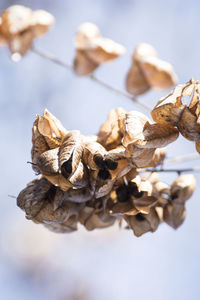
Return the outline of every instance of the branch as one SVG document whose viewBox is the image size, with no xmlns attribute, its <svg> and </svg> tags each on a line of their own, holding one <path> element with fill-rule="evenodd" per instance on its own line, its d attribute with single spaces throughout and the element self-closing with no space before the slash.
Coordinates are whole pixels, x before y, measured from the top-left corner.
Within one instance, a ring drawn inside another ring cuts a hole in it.
<svg viewBox="0 0 200 300">
<path fill-rule="evenodd" d="M 193 168 L 177 169 L 166 169 L 162 168 L 160 169 L 152 168 L 148 168 L 144 169 L 140 168 L 136 170 L 140 173 L 147 172 L 152 172 L 150 173 L 157 172 L 163 172 L 170 173 L 174 172 L 180 174 L 186 172 L 200 172 L 200 168 Z"/>
<path fill-rule="evenodd" d="M 132 96 L 125 92 L 117 89 L 118 88 L 113 87 L 110 85 L 99 79 L 93 74 L 86 76 L 96 83 L 113 92 L 126 98 L 131 100 L 144 109 L 149 112 L 151 111 L 151 108 L 144 104 L 138 101 L 136 97 L 134 96 Z M 64 62 L 53 55 L 49 53 L 39 50 L 34 47 L 31 48 L 31 49 L 33 53 L 34 53 L 45 59 L 46 59 L 64 68 L 69 70 L 75 74 L 73 68 L 73 66 L 69 64 Z"/>
<path fill-rule="evenodd" d="M 167 165 L 170 164 L 178 163 L 191 160 L 199 159 L 200 157 L 199 153 L 190 153 L 190 154 L 179 156 L 174 157 L 167 159 L 163 162 L 165 166 L 167 163 Z"/>
</svg>

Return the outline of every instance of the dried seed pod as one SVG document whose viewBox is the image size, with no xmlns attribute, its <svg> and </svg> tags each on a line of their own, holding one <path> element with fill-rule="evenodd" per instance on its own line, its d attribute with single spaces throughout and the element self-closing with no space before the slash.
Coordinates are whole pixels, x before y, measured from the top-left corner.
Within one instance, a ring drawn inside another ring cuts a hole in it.
<svg viewBox="0 0 200 300">
<path fill-rule="evenodd" d="M 127 147 L 128 145 L 133 143 L 139 139 L 141 139 L 145 128 L 149 126 L 150 122 L 149 118 L 147 117 L 143 114 L 139 112 L 135 111 L 131 111 L 131 112 L 126 113 L 123 123 L 123 138 L 122 143 L 124 147 Z"/>
<path fill-rule="evenodd" d="M 55 148 L 61 145 L 62 142 L 64 138 L 67 133 L 66 129 L 62 126 L 61 122 L 57 119 L 46 109 L 45 108 L 43 115 L 44 116 L 37 116 L 38 122 L 38 130 L 41 135 L 44 136 L 44 137 L 50 148 L 51 149 Z"/>
<path fill-rule="evenodd" d="M 196 116 L 191 112 L 189 108 L 185 107 L 181 116 L 177 124 L 177 127 L 180 133 L 187 139 L 193 141 L 199 141 L 200 139 L 200 124 L 197 123 L 197 116 Z"/>
<path fill-rule="evenodd" d="M 114 59 L 121 55 L 125 53 L 125 48 L 121 45 L 116 43 L 109 39 L 101 37 L 99 30 L 95 24 L 89 23 L 83 23 L 79 28 L 75 39 L 75 43 L 77 48 L 75 57 L 74 62 L 74 70 L 77 75 L 87 75 L 93 72 L 101 63 L 113 60 Z"/>
<path fill-rule="evenodd" d="M 160 100 L 155 107 L 151 113 L 153 119 L 156 123 L 161 124 L 171 124 L 180 127 L 180 132 L 184 135 L 185 133 L 186 138 L 195 139 L 195 131 L 197 136 L 199 130 L 197 121 L 199 114 L 199 95 L 200 87 L 197 80 L 192 79 L 184 85 L 180 85 L 176 86 L 174 90 L 168 95 Z M 188 107 L 182 103 L 182 97 L 190 97 L 193 92 L 193 96 L 190 103 Z M 194 122 L 196 117 L 196 123 Z M 189 122 L 187 121 L 189 117 Z M 184 126 L 184 121 L 186 123 Z M 192 124 L 189 123 L 192 122 Z"/>
<path fill-rule="evenodd" d="M 160 221 L 159 217 L 155 209 L 153 207 L 148 214 L 142 214 L 140 213 L 134 216 L 125 216 L 124 218 L 127 223 L 128 223 L 129 227 L 133 230 L 134 234 L 138 237 L 148 232 L 152 232 L 156 231 L 159 225 Z"/>
<path fill-rule="evenodd" d="M 195 147 L 197 152 L 200 153 L 200 141 L 196 141 L 195 143 Z"/>
<path fill-rule="evenodd" d="M 150 87 L 156 89 L 161 90 L 168 89 L 174 85 L 177 81 L 177 77 L 171 64 L 162 60 L 161 60 L 156 57 L 148 56 L 150 57 L 143 57 L 139 64 L 140 64 L 141 69 Z"/>
<path fill-rule="evenodd" d="M 7 43 L 13 56 L 13 60 L 20 60 L 21 56 L 25 55 L 30 48 L 31 48 L 32 44 L 34 38 L 43 35 L 50 28 L 54 21 L 54 17 L 50 14 L 45 11 L 41 10 L 33 12 L 32 10 L 24 6 L 19 5 L 11 6 L 3 12 L 1 16 L 0 29 L 2 40 Z"/>
<path fill-rule="evenodd" d="M 65 200 L 70 201 L 78 203 L 83 203 L 88 201 L 92 199 L 94 193 L 88 187 L 86 188 L 81 188 L 77 189 L 73 188 L 68 189 L 64 194 L 64 199 L 67 199 Z"/>
<path fill-rule="evenodd" d="M 184 221 L 186 215 L 186 211 L 184 205 L 174 204 L 169 203 L 168 205 L 164 207 L 163 214 L 163 220 L 170 226 L 175 229 L 177 229 Z"/>
<path fill-rule="evenodd" d="M 13 53 L 12 57 L 14 61 L 16 60 L 17 62 L 20 58 L 20 56 L 24 56 L 31 47 L 32 45 L 33 37 L 33 33 L 30 31 L 24 31 L 19 34 L 8 39 L 7 43 L 11 53 Z"/>
<path fill-rule="evenodd" d="M 86 52 L 83 50 L 76 50 L 76 52 L 73 64 L 73 68 L 75 72 L 78 76 L 82 76 L 87 75 L 93 73 L 93 72 L 98 66 L 99 65 L 95 62 L 89 59 Z"/>
<path fill-rule="evenodd" d="M 169 125 L 168 126 L 160 124 L 150 124 L 146 126 L 141 135 L 134 143 L 134 145 L 140 148 L 160 148 L 164 147 L 173 142 L 177 139 L 179 134 L 178 130 L 174 127 Z"/>
<path fill-rule="evenodd" d="M 38 120 L 37 118 L 33 125 L 32 132 L 32 146 L 31 153 L 32 163 L 33 161 L 32 167 L 35 172 L 40 173 L 40 170 L 36 164 L 39 156 L 46 151 L 49 150 L 49 147 L 45 139 L 39 132 L 37 127 L 38 125 Z"/>
<path fill-rule="evenodd" d="M 185 175 L 181 175 L 172 183 L 171 188 L 171 196 L 173 200 L 173 202 L 178 204 L 183 203 L 191 197 L 196 187 L 196 180 L 194 176 L 195 175 L 189 174 L 183 174 Z"/>
<path fill-rule="evenodd" d="M 78 229 L 77 226 L 77 220 L 76 216 L 71 216 L 66 222 L 62 223 L 56 223 L 48 224 L 44 224 L 45 227 L 51 231 L 55 232 L 56 233 L 68 233 L 76 231 Z"/>
<path fill-rule="evenodd" d="M 134 95 L 140 95 L 152 88 L 156 89 L 160 89 L 160 90 L 169 88 L 176 83 L 177 77 L 171 65 L 171 64 L 157 58 L 157 55 L 154 49 L 150 44 L 142 43 L 137 46 L 132 58 L 132 65 L 127 75 L 126 80 L 126 88 L 128 92 Z"/>
<path fill-rule="evenodd" d="M 92 142 L 86 142 L 84 143 L 83 156 L 83 160 L 84 164 L 88 165 L 91 170 L 97 170 L 100 168 L 104 168 L 106 167 L 106 163 L 105 162 L 104 157 L 107 153 L 107 152 L 103 146 L 97 142 L 96 142 L 90 141 Z"/>
<path fill-rule="evenodd" d="M 82 205 L 70 202 L 65 199 L 64 194 L 59 188 L 52 185 L 44 178 L 32 181 L 24 190 L 22 190 L 17 199 L 17 203 L 19 207 L 23 209 L 26 213 L 27 219 L 30 219 L 36 223 L 41 223 L 50 229 L 57 232 L 70 232 L 76 230 L 78 218 L 79 210 L 82 209 Z"/>
<path fill-rule="evenodd" d="M 32 15 L 30 23 L 34 37 L 39 37 L 45 34 L 50 28 L 54 23 L 55 19 L 54 19 L 53 15 L 48 12 L 44 10 L 37 10 L 32 12 Z"/>
<path fill-rule="evenodd" d="M 131 94 L 137 96 L 146 93 L 150 88 L 148 83 L 139 67 L 136 62 L 134 62 L 131 67 L 127 75 L 126 80 L 126 90 Z"/>
<path fill-rule="evenodd" d="M 86 168 L 82 162 L 79 162 L 77 168 L 73 174 L 68 180 L 75 188 L 82 188 L 88 186 L 88 171 L 87 166 Z"/>
<path fill-rule="evenodd" d="M 37 179 L 29 183 L 26 188 L 22 190 L 19 194 L 17 198 L 17 204 L 20 208 L 26 212 L 26 217 L 29 219 L 36 216 L 41 209 L 43 205 L 43 201 L 45 198 L 47 193 L 50 189 L 51 187 L 51 183 L 46 180 L 45 178 L 40 178 L 42 179 Z"/>
<path fill-rule="evenodd" d="M 62 175 L 67 179 L 68 179 L 74 174 L 78 167 L 80 162 L 81 162 L 83 150 L 83 139 L 79 131 L 73 130 L 75 131 L 70 131 L 65 137 L 61 146 L 60 145 L 59 154 L 59 163 Z"/>
<path fill-rule="evenodd" d="M 58 175 L 59 173 L 59 162 L 58 160 L 59 148 L 55 148 L 55 149 L 48 150 L 43 153 L 38 157 L 37 162 L 37 166 L 40 170 L 41 174 L 45 176 L 45 175 L 49 176 Z"/>
<path fill-rule="evenodd" d="M 105 228 L 113 225 L 116 219 L 107 212 L 105 211 L 99 210 L 101 211 L 96 211 L 94 208 L 86 206 L 81 211 L 79 215 L 79 220 L 82 225 L 88 230 L 93 230 L 97 228 Z"/>
<path fill-rule="evenodd" d="M 139 148 L 133 144 L 129 144 L 126 149 L 126 155 L 137 168 L 140 168 L 145 167 L 149 164 L 150 164 L 152 160 L 156 149 L 154 148 L 146 148 L 148 149 L 143 148 Z"/>
<path fill-rule="evenodd" d="M 38 157 L 37 163 L 37 167 L 39 168 L 41 174 L 46 178 L 54 185 L 58 186 L 64 191 L 65 191 L 72 186 L 72 183 L 70 182 L 60 174 L 59 161 L 59 148 L 55 148 L 47 151 L 42 154 Z"/>
<path fill-rule="evenodd" d="M 110 150 L 117 147 L 117 146 L 121 145 L 121 141 L 123 136 L 122 133 L 122 126 L 126 111 L 121 108 L 117 108 L 119 109 L 114 109 L 109 112 L 108 118 L 106 122 L 102 125 L 98 134 L 98 139 L 97 141 L 101 144 L 108 150 Z"/>
<path fill-rule="evenodd" d="M 32 10 L 27 7 L 19 5 L 13 5 L 8 8 L 2 13 L 1 18 L 1 30 L 5 37 L 15 35 L 26 30 L 30 26 L 30 22 L 32 15 Z"/>
<path fill-rule="evenodd" d="M 164 148 L 157 148 L 155 151 L 151 161 L 146 167 L 155 167 L 159 165 L 162 165 L 166 156 L 166 149 Z"/>
<path fill-rule="evenodd" d="M 139 185 L 134 182 L 134 180 L 128 182 L 126 182 L 119 185 L 116 189 L 116 197 L 114 194 L 113 203 L 112 205 L 110 202 L 110 213 L 115 216 L 126 215 L 135 215 L 139 213 L 148 214 L 151 208 L 156 205 L 157 201 L 158 201 L 156 197 L 151 196 L 152 192 L 152 185 L 147 181 L 140 181 Z M 113 195 L 110 196 L 113 197 Z"/>
</svg>

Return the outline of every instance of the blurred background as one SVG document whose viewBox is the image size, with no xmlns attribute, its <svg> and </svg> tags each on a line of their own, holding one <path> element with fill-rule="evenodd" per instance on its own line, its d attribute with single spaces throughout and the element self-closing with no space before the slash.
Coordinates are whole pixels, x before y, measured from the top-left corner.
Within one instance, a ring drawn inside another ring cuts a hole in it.
<svg viewBox="0 0 200 300">
<path fill-rule="evenodd" d="M 131 299 L 178 300 L 200 300 L 199 280 L 200 276 L 199 189 L 198 185 L 194 195 L 187 203 L 187 216 L 183 225 L 176 232 L 164 223 L 154 234 L 149 233 L 139 238 L 133 236 L 132 231 L 120 230 L 117 225 L 111 228 L 89 232 L 81 227 L 77 232 L 70 234 L 56 234 L 25 219 L 24 214 L 16 205 L 16 200 L 7 196 L 10 194 L 16 196 L 35 176 L 30 165 L 26 163 L 30 159 L 31 139 L 31 129 L 36 114 L 42 114 L 45 107 L 59 119 L 68 130 L 80 129 L 83 134 L 97 133 L 101 124 L 106 120 L 109 110 L 120 106 L 127 110 L 137 110 L 146 113 L 129 100 L 113 93 L 96 84 L 89 79 L 76 77 L 70 72 L 30 52 L 18 63 L 12 62 L 7 48 L 0 48 L 0 132 L 1 140 L 0 155 L 1 159 L 0 190 L 0 299 L 13 300 L 23 299 L 62 300 L 127 300 Z M 200 2 L 193 0 L 189 1 L 173 0 L 164 1 L 142 0 L 60 0 L 54 1 L 46 0 L 6 1 L 0 0 L 0 11 L 14 4 L 21 4 L 36 9 L 46 9 L 56 17 L 56 24 L 48 34 L 34 43 L 37 48 L 50 51 L 64 61 L 72 62 L 74 54 L 73 38 L 77 28 L 82 22 L 89 21 L 97 24 L 103 35 L 123 44 L 127 49 L 126 55 L 111 63 L 102 65 L 96 72 L 97 77 L 118 88 L 124 89 L 124 80 L 131 62 L 131 55 L 138 42 L 146 42 L 153 45 L 161 58 L 172 63 L 179 77 L 179 82 L 184 83 L 192 77 L 200 79 L 199 61 L 200 43 L 198 36 Z M 194 144 L 180 137 L 178 141 L 168 147 L 168 157 L 195 152 Z M 169 92 L 149 92 L 139 99 L 153 107 L 162 96 Z M 199 159 L 173 166 L 186 167 L 199 165 Z M 177 174 L 161 175 L 167 183 L 171 183 Z M 200 183 L 200 176 L 196 174 L 197 182 Z"/>
</svg>

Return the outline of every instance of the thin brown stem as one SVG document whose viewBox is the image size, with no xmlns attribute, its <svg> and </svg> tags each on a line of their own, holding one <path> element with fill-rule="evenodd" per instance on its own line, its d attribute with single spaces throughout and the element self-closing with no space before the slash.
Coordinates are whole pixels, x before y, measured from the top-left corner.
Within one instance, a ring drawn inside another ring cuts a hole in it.
<svg viewBox="0 0 200 300">
<path fill-rule="evenodd" d="M 193 160 L 198 159 L 200 158 L 200 155 L 197 153 L 190 153 L 190 154 L 179 156 L 174 157 L 167 159 L 164 161 L 164 165 L 167 165 L 177 163 L 181 163 L 181 162 Z"/>
<path fill-rule="evenodd" d="M 136 103 L 136 104 L 144 109 L 149 112 L 151 111 L 151 108 L 146 105 L 146 104 L 139 102 L 137 98 L 134 96 L 129 95 L 129 94 L 114 87 L 110 85 L 98 78 L 93 74 L 86 76 L 96 83 L 111 91 L 132 101 Z M 46 52 L 46 51 L 39 50 L 34 47 L 31 48 L 32 52 L 33 52 L 41 57 L 50 61 L 64 68 L 69 70 L 75 74 L 73 68 L 73 66 L 63 61 L 51 54 Z"/>
<path fill-rule="evenodd" d="M 194 168 L 172 169 L 165 169 L 163 168 L 159 169 L 153 168 L 149 168 L 143 169 L 141 168 L 136 170 L 141 173 L 146 172 L 151 172 L 151 173 L 155 172 L 159 172 L 172 173 L 172 172 L 182 174 L 180 173 L 191 172 L 200 172 L 200 168 Z"/>
</svg>

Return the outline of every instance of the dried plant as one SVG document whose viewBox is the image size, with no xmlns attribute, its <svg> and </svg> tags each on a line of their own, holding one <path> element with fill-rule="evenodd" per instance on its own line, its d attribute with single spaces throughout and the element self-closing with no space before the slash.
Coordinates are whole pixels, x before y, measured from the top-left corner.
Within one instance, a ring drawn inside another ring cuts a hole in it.
<svg viewBox="0 0 200 300">
<path fill-rule="evenodd" d="M 54 22 L 54 17 L 49 13 L 43 10 L 39 10 L 33 11 L 29 8 L 19 5 L 14 5 L 5 10 L 0 17 L 0 46 L 7 44 L 10 50 L 13 55 L 13 60 L 18 60 L 21 56 L 25 55 L 32 45 L 33 39 L 41 36 L 47 32 Z"/>
<path fill-rule="evenodd" d="M 108 119 L 101 127 L 98 136 L 83 136 L 78 130 L 70 131 L 65 130 L 60 122 L 50 113 L 45 109 L 43 116 L 37 116 L 33 126 L 32 166 L 42 177 L 31 182 L 18 196 L 17 203 L 25 212 L 27 218 L 44 225 L 55 232 L 70 232 L 76 230 L 79 222 L 89 230 L 108 227 L 114 224 L 116 220 L 124 220 L 127 224 L 127 228 L 131 228 L 137 237 L 149 231 L 154 232 L 158 227 L 160 223 L 164 222 L 174 228 L 180 227 L 185 217 L 185 202 L 191 197 L 196 185 L 194 175 L 181 175 L 169 186 L 164 183 L 153 173 L 149 176 L 142 176 L 138 168 L 156 167 L 164 161 L 166 151 L 162 148 L 178 138 L 178 130 L 170 124 L 150 124 L 150 120 L 141 113 L 134 111 L 128 113 L 122 109 L 112 110 L 109 114 Z"/>
<path fill-rule="evenodd" d="M 111 109 L 106 122 L 101 126 L 97 135 L 85 136 L 77 130 L 67 131 L 55 116 L 45 109 L 43 115 L 37 115 L 32 130 L 32 167 L 39 177 L 31 182 L 19 194 L 17 198 L 17 205 L 25 211 L 26 217 L 34 222 L 43 224 L 52 231 L 59 232 L 71 232 L 77 230 L 78 224 L 82 224 L 87 230 L 112 226 L 115 222 L 124 220 L 128 229 L 132 229 L 136 236 L 140 236 L 147 232 L 155 232 L 159 226 L 163 222 L 176 229 L 183 223 L 185 216 L 185 203 L 192 195 L 197 184 L 192 174 L 178 175 L 177 179 L 170 184 L 162 182 L 157 172 L 174 172 L 181 173 L 195 169 L 162 169 L 166 156 L 166 146 L 176 140 L 180 133 L 187 139 L 195 142 L 197 152 L 200 153 L 200 104 L 199 96 L 200 86 L 197 80 L 193 79 L 183 85 L 177 85 L 171 93 L 160 100 L 153 110 L 144 104 L 138 101 L 137 96 L 146 92 L 151 88 L 158 89 L 168 89 L 178 81 L 172 66 L 168 63 L 158 58 L 155 50 L 151 45 L 143 43 L 137 46 L 132 58 L 132 65 L 126 77 L 126 85 L 127 93 L 116 89 L 94 76 L 93 71 L 103 63 L 112 60 L 125 53 L 125 48 L 109 39 L 102 37 L 97 26 L 91 23 L 84 23 L 78 29 L 75 40 L 76 48 L 73 66 L 69 65 L 50 55 L 37 50 L 32 45 L 33 39 L 42 35 L 53 25 L 54 17 L 45 11 L 33 11 L 23 6 L 17 5 L 9 8 L 2 13 L 0 21 L 0 45 L 7 44 L 12 54 L 21 56 L 25 55 L 30 48 L 37 54 L 74 72 L 78 75 L 87 75 L 90 79 L 107 88 L 131 100 L 150 112 L 154 123 L 144 114 L 134 110 L 127 113 L 123 108 Z M 183 97 L 191 97 L 188 105 L 182 103 Z"/>
</svg>

